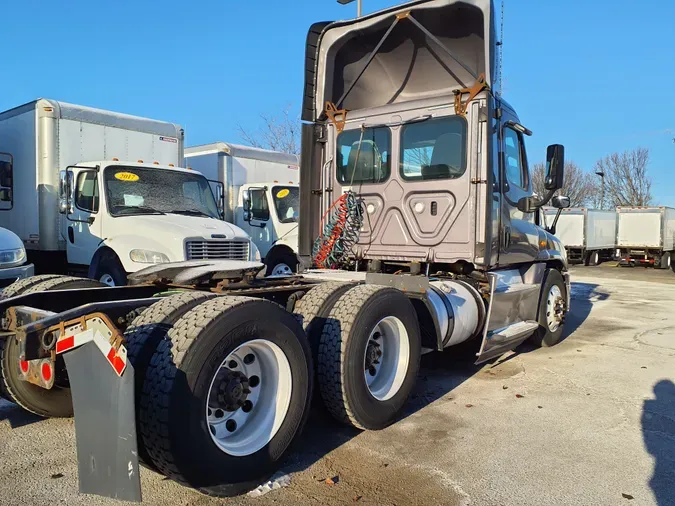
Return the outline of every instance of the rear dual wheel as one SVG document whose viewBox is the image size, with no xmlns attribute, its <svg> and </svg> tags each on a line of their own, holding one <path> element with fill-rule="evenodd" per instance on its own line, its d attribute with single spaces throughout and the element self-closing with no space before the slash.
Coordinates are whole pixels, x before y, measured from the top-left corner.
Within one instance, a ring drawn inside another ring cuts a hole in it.
<svg viewBox="0 0 675 506">
<path fill-rule="evenodd" d="M 398 290 L 384 286 L 370 285 L 358 285 L 343 293 L 334 304 L 326 318 L 319 342 L 317 364 L 319 389 L 326 408 L 338 421 L 361 429 L 378 430 L 390 425 L 400 415 L 414 385 L 419 367 L 421 344 L 420 332 L 416 312 L 408 297 Z"/>
<path fill-rule="evenodd" d="M 28 411 L 43 417 L 69 417 L 73 415 L 73 409 L 70 389 L 60 381 L 59 375 L 64 374 L 65 368 L 60 357 L 56 359 L 55 370 L 57 375 L 53 387 L 48 390 L 23 380 L 20 368 L 20 347 L 18 341 L 13 338 L 0 339 L 0 394 L 7 399 L 16 403 Z M 102 284 L 90 279 L 63 276 L 45 275 L 21 280 L 9 286 L 6 290 L 13 296 L 25 295 L 42 291 L 65 290 L 101 287 Z"/>
<path fill-rule="evenodd" d="M 301 431 L 309 411 L 313 374 L 311 355 L 305 334 L 293 316 L 278 305 L 265 300 L 242 297 L 216 297 L 202 302 L 183 314 L 157 343 L 144 375 L 137 375 L 137 381 L 143 382 L 139 408 L 139 430 L 146 456 L 155 468 L 170 478 L 210 495 L 225 496 L 237 495 L 255 487 L 276 471 Z"/>
</svg>

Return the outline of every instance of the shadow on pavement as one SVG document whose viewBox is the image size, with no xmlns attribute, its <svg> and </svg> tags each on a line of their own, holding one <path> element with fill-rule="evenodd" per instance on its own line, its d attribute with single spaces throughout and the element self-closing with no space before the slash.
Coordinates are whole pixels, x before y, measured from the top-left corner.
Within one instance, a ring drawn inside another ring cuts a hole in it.
<svg viewBox="0 0 675 506">
<path fill-rule="evenodd" d="M 644 400 L 643 411 L 641 420 L 644 442 L 647 449 L 654 458 L 655 462 L 653 475 L 649 483 L 658 505 L 663 506 L 675 504 L 675 384 L 669 380 L 662 380 L 654 385 L 654 399 Z"/>
<path fill-rule="evenodd" d="M 27 411 L 13 403 L 0 399 L 0 422 L 7 420 L 9 423 L 11 428 L 14 429 L 42 421 L 42 418 Z"/>
<path fill-rule="evenodd" d="M 571 309 L 566 317 L 561 342 L 579 328 L 588 317 L 590 315 L 594 302 L 606 300 L 610 295 L 597 290 L 600 285 L 592 283 L 572 282 L 571 295 Z"/>
</svg>

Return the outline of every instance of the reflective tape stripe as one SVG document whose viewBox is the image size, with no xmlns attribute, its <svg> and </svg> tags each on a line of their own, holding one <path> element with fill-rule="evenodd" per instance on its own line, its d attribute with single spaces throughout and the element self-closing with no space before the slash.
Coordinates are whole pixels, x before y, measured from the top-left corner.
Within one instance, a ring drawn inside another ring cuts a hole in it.
<svg viewBox="0 0 675 506">
<path fill-rule="evenodd" d="M 68 350 L 75 347 L 75 340 L 74 336 L 70 336 L 59 340 L 56 344 L 56 353 L 58 354 Z"/>
<path fill-rule="evenodd" d="M 56 353 L 59 354 L 68 351 L 92 341 L 95 343 L 101 352 L 106 358 L 117 375 L 121 376 L 126 368 L 127 360 L 126 348 L 120 344 L 120 350 L 116 350 L 101 333 L 92 329 L 59 339 L 56 344 Z"/>
</svg>

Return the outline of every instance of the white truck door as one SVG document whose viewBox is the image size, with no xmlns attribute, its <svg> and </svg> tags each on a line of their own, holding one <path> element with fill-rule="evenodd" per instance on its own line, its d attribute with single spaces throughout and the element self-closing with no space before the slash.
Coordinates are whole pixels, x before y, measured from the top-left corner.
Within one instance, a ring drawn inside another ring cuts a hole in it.
<svg viewBox="0 0 675 506">
<path fill-rule="evenodd" d="M 72 207 L 66 215 L 65 225 L 66 229 L 67 257 L 69 264 L 89 265 L 94 253 L 103 239 L 101 235 L 101 215 L 98 176 L 98 172 L 92 169 L 82 170 L 73 169 L 73 176 Z"/>
<path fill-rule="evenodd" d="M 250 210 L 243 210 L 243 219 L 240 226 L 247 232 L 260 251 L 262 257 L 264 258 L 275 240 L 275 229 L 273 220 L 271 219 L 270 204 L 268 197 L 268 188 L 261 186 L 243 185 L 241 192 L 248 192 L 250 201 Z"/>
</svg>

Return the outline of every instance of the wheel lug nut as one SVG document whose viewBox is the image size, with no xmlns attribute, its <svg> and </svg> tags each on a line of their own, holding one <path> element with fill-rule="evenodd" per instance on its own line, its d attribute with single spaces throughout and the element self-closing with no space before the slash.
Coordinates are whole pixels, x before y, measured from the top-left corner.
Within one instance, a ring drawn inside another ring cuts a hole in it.
<svg viewBox="0 0 675 506">
<path fill-rule="evenodd" d="M 243 404 L 242 409 L 245 413 L 249 413 L 253 408 L 253 404 L 252 402 L 247 400 Z"/>
<path fill-rule="evenodd" d="M 233 432 L 237 429 L 237 425 L 236 421 L 232 420 L 228 420 L 226 423 L 226 428 L 229 432 Z"/>
<path fill-rule="evenodd" d="M 372 365 L 369 369 L 369 373 L 371 376 L 375 376 L 376 372 L 376 368 L 373 366 Z"/>
<path fill-rule="evenodd" d="M 230 360 L 228 363 L 228 368 L 232 369 L 237 368 L 237 362 L 234 360 Z"/>
<path fill-rule="evenodd" d="M 250 387 L 254 388 L 258 386 L 260 382 L 260 378 L 257 376 L 251 376 L 249 379 L 249 383 Z"/>
<path fill-rule="evenodd" d="M 244 360 L 243 360 L 246 365 L 248 365 L 252 364 L 255 360 L 255 356 L 252 354 L 247 354 L 244 358 Z"/>
</svg>

